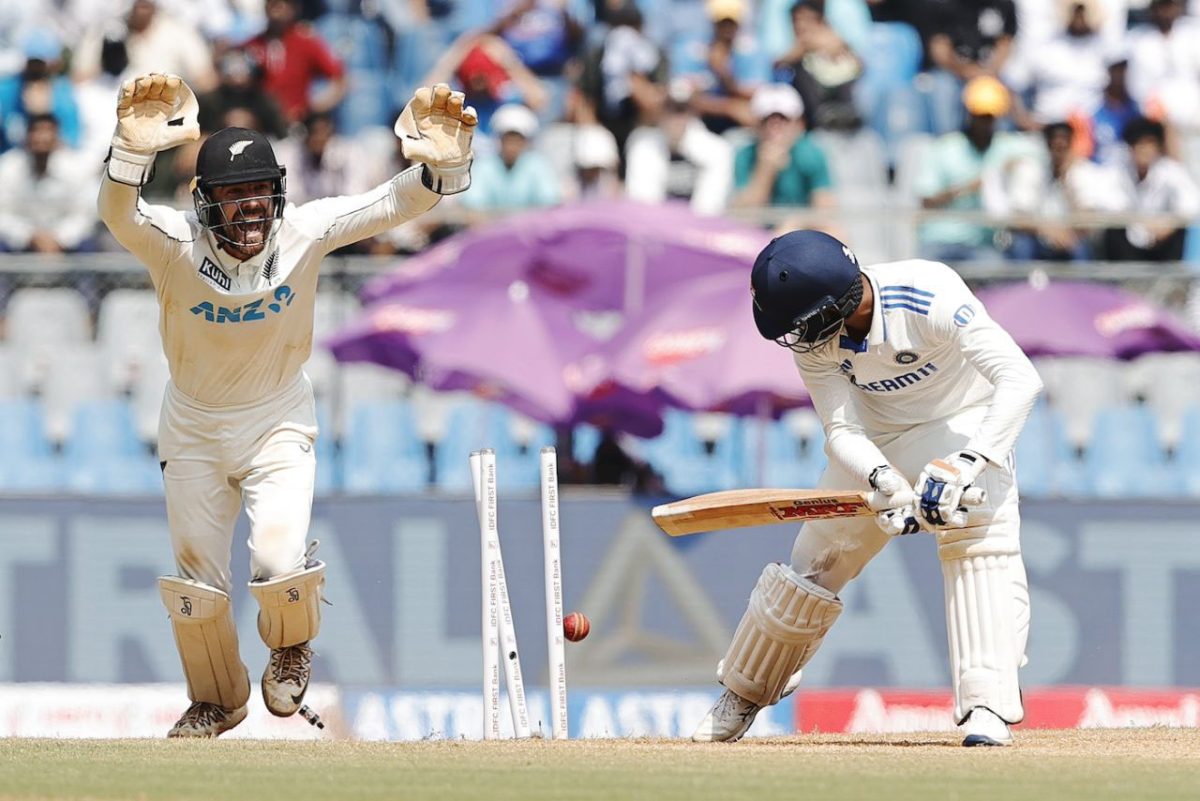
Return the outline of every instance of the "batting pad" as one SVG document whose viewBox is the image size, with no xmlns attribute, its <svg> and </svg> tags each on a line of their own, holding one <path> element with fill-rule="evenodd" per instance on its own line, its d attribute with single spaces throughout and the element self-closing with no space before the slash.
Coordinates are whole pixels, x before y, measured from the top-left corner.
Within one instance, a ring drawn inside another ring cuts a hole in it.
<svg viewBox="0 0 1200 801">
<path fill-rule="evenodd" d="M 269 648 L 276 649 L 308 642 L 316 637 L 319 631 L 321 592 L 324 582 L 325 563 L 312 559 L 304 569 L 281 577 L 259 581 L 250 582 L 249 587 L 252 594 L 259 603 L 258 628 L 263 641 Z"/>
<path fill-rule="evenodd" d="M 960 725 L 976 706 L 985 706 L 1008 723 L 1018 723 L 1025 717 L 1018 681 L 1018 669 L 1024 659 L 1024 640 L 1020 619 L 1024 610 L 1020 609 L 1013 579 L 1020 554 L 994 554 L 942 561 L 946 604 L 950 665 L 956 702 L 955 719 Z"/>
<path fill-rule="evenodd" d="M 752 593 L 747 611 L 740 622 L 731 644 L 718 670 L 718 678 L 726 687 L 745 699 L 761 706 L 771 705 L 779 701 L 791 677 L 807 663 L 842 610 L 842 602 L 830 591 L 800 576 L 788 566 L 773 563 L 766 566 Z"/>
<path fill-rule="evenodd" d="M 227 710 L 234 710 L 245 706 L 249 699 L 250 687 L 248 672 L 240 658 L 235 624 L 228 595 L 216 588 L 198 581 L 174 576 L 165 576 L 158 579 L 162 599 L 169 613 L 188 688 L 189 697 L 192 701 L 213 703 Z"/>
</svg>

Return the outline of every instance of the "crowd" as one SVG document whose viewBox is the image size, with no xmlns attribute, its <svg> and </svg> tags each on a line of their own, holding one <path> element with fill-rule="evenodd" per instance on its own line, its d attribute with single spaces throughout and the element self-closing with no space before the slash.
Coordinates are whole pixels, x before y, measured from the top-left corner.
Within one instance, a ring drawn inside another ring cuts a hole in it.
<svg viewBox="0 0 1200 801">
<path fill-rule="evenodd" d="M 1052 259 L 1179 260 L 1184 254 L 1186 220 L 1200 211 L 1190 145 L 1200 123 L 1200 0 L 1100 0 L 209 0 L 25 0 L 0 7 L 0 249 L 13 252 L 80 252 L 112 248 L 97 223 L 90 185 L 98 179 L 112 128 L 113 99 L 123 77 L 150 71 L 179 73 L 200 95 L 204 133 L 233 124 L 262 130 L 277 141 L 292 202 L 367 190 L 407 165 L 389 126 L 415 86 L 443 80 L 465 91 L 481 117 L 472 189 L 455 200 L 458 219 L 590 199 L 682 200 L 702 215 L 765 207 L 833 210 L 847 197 L 821 136 L 848 138 L 863 130 L 883 143 L 881 169 L 923 209 L 984 212 L 1028 221 L 996 229 L 978 215 L 933 216 L 917 231 L 919 255 L 946 260 Z M 149 199 L 187 206 L 198 143 L 159 159 Z M 359 247 L 362 253 L 416 252 L 448 230 L 437 222 L 415 222 Z M 1072 214 L 1163 214 L 1158 220 L 1108 228 L 1072 226 Z M 905 164 L 901 152 L 918 152 L 915 163 Z"/>
</svg>

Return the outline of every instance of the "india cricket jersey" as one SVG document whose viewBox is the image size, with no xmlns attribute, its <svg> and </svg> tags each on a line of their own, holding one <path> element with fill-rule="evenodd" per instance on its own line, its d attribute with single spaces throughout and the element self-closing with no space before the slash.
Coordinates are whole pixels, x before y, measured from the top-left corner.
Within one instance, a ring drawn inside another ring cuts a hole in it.
<svg viewBox="0 0 1200 801">
<path fill-rule="evenodd" d="M 967 447 L 985 456 L 992 463 L 1001 464 L 1008 455 L 1040 389 L 1040 381 L 1032 365 L 1010 336 L 989 317 L 985 309 L 956 273 L 944 264 L 919 259 L 863 267 L 875 296 L 869 336 L 860 343 L 843 333 L 814 351 L 795 358 L 825 429 L 830 451 L 853 474 L 864 479 L 874 467 L 887 462 L 870 438 L 949 418 L 974 407 L 987 407 Z"/>
</svg>

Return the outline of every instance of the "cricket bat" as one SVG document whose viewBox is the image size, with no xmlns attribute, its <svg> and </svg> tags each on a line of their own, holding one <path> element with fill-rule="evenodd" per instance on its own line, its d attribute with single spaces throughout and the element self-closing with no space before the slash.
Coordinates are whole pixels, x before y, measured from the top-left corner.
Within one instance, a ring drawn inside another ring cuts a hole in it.
<svg viewBox="0 0 1200 801">
<path fill-rule="evenodd" d="M 654 507 L 651 514 L 655 522 L 666 534 L 680 536 L 717 530 L 853 516 L 868 516 L 878 513 L 867 504 L 868 492 L 812 489 L 742 489 L 709 493 Z M 969 488 L 963 498 L 963 504 L 969 506 L 980 505 L 986 496 L 980 488 Z"/>
</svg>

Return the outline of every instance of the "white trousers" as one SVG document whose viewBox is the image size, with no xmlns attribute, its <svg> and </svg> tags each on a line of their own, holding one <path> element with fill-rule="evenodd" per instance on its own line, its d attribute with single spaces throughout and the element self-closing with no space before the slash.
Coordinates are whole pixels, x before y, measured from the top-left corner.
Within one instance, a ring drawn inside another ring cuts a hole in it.
<svg viewBox="0 0 1200 801">
<path fill-rule="evenodd" d="M 1012 616 L 1014 654 L 1010 664 L 1014 685 L 1017 667 L 1023 664 L 1029 624 L 1029 597 L 1025 570 L 1020 557 L 1018 495 L 1011 459 L 1005 466 L 990 465 L 975 483 L 987 491 L 987 503 L 969 510 L 967 527 L 937 532 L 938 555 L 947 574 L 949 562 L 977 556 L 1003 555 L 1007 571 L 1004 577 L 1010 592 L 998 613 Z M 839 593 L 893 537 L 882 532 L 871 517 L 859 517 L 806 522 L 795 539 L 791 559 L 793 569 L 802 576 L 835 593 Z M 980 422 L 986 410 L 978 406 L 945 420 L 923 424 L 899 433 L 879 434 L 871 436 L 893 466 L 914 484 L 926 463 L 964 448 Z M 841 469 L 832 463 L 821 477 L 818 487 L 834 489 L 863 489 Z M 952 666 L 962 661 L 951 649 Z M 907 536 L 928 536 L 920 533 Z"/>
<path fill-rule="evenodd" d="M 217 407 L 200 404 L 168 383 L 159 424 L 159 457 L 162 464 L 169 527 L 179 575 L 231 592 L 231 537 L 239 511 L 244 504 L 250 524 L 251 578 L 264 580 L 303 568 L 315 477 L 314 441 L 318 433 L 312 387 L 302 372 L 297 379 L 275 395 L 253 404 Z"/>
</svg>

